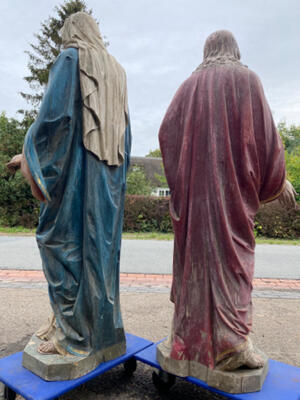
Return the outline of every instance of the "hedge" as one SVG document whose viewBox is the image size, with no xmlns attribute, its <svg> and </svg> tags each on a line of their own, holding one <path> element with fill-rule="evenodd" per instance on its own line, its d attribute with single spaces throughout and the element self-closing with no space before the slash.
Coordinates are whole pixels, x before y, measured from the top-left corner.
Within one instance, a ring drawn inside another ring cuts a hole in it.
<svg viewBox="0 0 300 400">
<path fill-rule="evenodd" d="M 295 238 L 300 239 L 300 207 L 298 203 L 296 209 L 287 210 L 281 206 L 278 201 L 273 201 L 262 206 L 256 216 L 255 221 L 255 232 L 257 236 L 262 236 L 274 238 L 292 239 Z"/>
<path fill-rule="evenodd" d="M 169 213 L 169 202 L 167 198 L 135 195 L 127 195 L 125 200 L 124 221 L 123 230 L 127 232 L 135 232 L 139 231 L 144 232 L 156 231 L 163 232 L 172 232 L 172 225 Z"/>
<path fill-rule="evenodd" d="M 127 196 L 125 204 L 124 227 L 124 231 L 132 232 L 137 231 L 141 231 L 145 232 L 149 231 L 172 232 L 172 225 L 169 215 L 168 202 L 168 198 L 162 198 L 143 196 Z M 300 237 L 300 206 L 298 205 L 296 210 L 287 210 L 281 206 L 277 200 L 261 207 L 255 219 L 255 232 L 256 236 L 263 236 L 273 238 L 282 238 L 291 239 Z"/>
<path fill-rule="evenodd" d="M 124 224 L 124 231 L 129 232 L 148 232 L 152 231 L 165 232 L 172 232 L 172 225 L 169 213 L 168 199 L 164 198 L 145 196 L 131 195 L 127 195 L 125 201 Z M 277 200 L 261 207 L 255 219 L 255 235 L 275 238 L 284 238 L 289 239 L 296 238 L 300 238 L 300 205 L 297 210 L 284 210 Z M 0 202 L 0 224 L 8 226 L 16 226 L 20 225 L 25 227 L 32 228 L 36 226 L 38 222 L 38 206 L 27 191 L 28 189 L 25 185 L 23 188 L 23 199 L 18 196 L 13 196 L 17 193 L 12 193 L 9 200 L 8 206 Z M 17 181 L 15 186 L 22 185 L 22 180 Z"/>
<path fill-rule="evenodd" d="M 33 197 L 31 193 L 30 186 L 26 183 L 19 170 L 13 178 L 10 175 L 5 167 L 0 164 L 0 225 L 8 226 L 12 227 L 17 226 L 22 226 L 28 228 L 34 228 L 38 224 L 39 206 L 39 202 L 35 199 Z"/>
</svg>

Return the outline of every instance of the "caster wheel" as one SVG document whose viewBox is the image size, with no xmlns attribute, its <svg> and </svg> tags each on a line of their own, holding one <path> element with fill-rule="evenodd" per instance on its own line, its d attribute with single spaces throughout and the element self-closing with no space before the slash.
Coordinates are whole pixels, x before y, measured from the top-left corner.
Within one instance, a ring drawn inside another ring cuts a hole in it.
<svg viewBox="0 0 300 400">
<path fill-rule="evenodd" d="M 16 394 L 13 390 L 6 386 L 5 385 L 4 392 L 4 400 L 15 400 L 16 398 Z"/>
<path fill-rule="evenodd" d="M 175 375 L 170 374 L 164 371 L 159 371 L 159 373 L 153 372 L 152 376 L 152 380 L 154 385 L 159 392 L 163 393 L 167 393 L 171 387 L 175 384 L 176 379 Z"/>
<path fill-rule="evenodd" d="M 137 362 L 135 358 L 131 358 L 127 360 L 123 363 L 125 371 L 128 376 L 132 376 L 135 371 L 137 367 Z"/>
</svg>

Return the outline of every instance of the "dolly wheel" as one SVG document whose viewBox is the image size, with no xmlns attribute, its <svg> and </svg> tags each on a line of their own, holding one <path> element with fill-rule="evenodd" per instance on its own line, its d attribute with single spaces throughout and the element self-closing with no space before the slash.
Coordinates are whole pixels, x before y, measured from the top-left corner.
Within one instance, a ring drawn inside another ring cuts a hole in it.
<svg viewBox="0 0 300 400">
<path fill-rule="evenodd" d="M 137 362 L 135 358 L 131 358 L 127 360 L 123 363 L 125 371 L 128 376 L 132 376 L 135 371 L 137 367 Z"/>
<path fill-rule="evenodd" d="M 153 372 L 152 376 L 152 380 L 154 385 L 159 392 L 164 393 L 168 392 L 170 388 L 174 385 L 176 380 L 176 376 L 160 370 L 159 373 Z"/>
<path fill-rule="evenodd" d="M 16 398 L 16 394 L 13 390 L 6 386 L 5 385 L 4 392 L 4 399 L 7 400 L 15 400 Z"/>
</svg>

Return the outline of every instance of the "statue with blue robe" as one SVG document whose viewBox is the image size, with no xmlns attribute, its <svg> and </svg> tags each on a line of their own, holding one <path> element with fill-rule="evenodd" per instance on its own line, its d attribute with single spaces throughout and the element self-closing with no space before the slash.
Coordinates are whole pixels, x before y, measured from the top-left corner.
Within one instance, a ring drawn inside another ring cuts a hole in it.
<svg viewBox="0 0 300 400">
<path fill-rule="evenodd" d="M 93 357 L 93 362 L 89 370 L 94 368 L 100 363 L 124 354 L 127 349 L 120 307 L 119 284 L 119 270 L 126 178 L 130 158 L 131 136 L 127 105 L 126 72 L 105 49 L 96 23 L 91 16 L 81 12 L 72 15 L 65 23 L 62 33 L 64 48 L 52 67 L 47 87 L 38 116 L 26 135 L 21 163 L 21 170 L 30 183 L 33 194 L 41 201 L 40 216 L 36 236 L 49 289 L 49 297 L 54 316 L 48 328 L 38 335 L 44 340 L 38 350 L 44 358 L 56 353 L 64 356 Z"/>
</svg>

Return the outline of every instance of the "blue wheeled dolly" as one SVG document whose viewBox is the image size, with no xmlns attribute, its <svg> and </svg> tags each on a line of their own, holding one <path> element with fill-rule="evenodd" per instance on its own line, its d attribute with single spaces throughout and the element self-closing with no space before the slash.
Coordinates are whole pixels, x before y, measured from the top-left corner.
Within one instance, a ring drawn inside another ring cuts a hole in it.
<svg viewBox="0 0 300 400">
<path fill-rule="evenodd" d="M 300 400 L 300 368 L 296 367 L 273 360 L 269 360 L 269 371 L 261 391 L 257 392 L 240 394 L 229 394 L 208 386 L 205 382 L 199 380 L 192 377 L 180 378 L 215 393 L 219 394 L 227 399 L 242 400 Z M 174 375 L 162 371 L 156 359 L 156 347 L 158 343 L 149 346 L 135 355 L 135 359 L 158 369 L 160 373 L 152 372 L 153 383 L 160 392 L 166 392 L 174 385 L 176 378 Z"/>
<path fill-rule="evenodd" d="M 124 364 L 125 371 L 130 375 L 133 374 L 136 368 L 136 360 L 158 369 L 159 373 L 153 372 L 153 382 L 157 389 L 162 392 L 166 392 L 175 384 L 176 378 L 175 376 L 162 371 L 156 359 L 156 347 L 157 345 L 145 339 L 130 334 L 126 334 L 127 346 L 127 352 L 122 356 L 113 360 L 101 364 L 96 369 L 82 377 L 73 380 L 63 381 L 55 381 L 49 382 L 44 380 L 22 367 L 22 352 L 0 359 L 0 379 L 5 385 L 5 400 L 14 400 L 17 393 L 22 395 L 27 400 L 52 400 L 115 367 L 120 364 Z M 274 360 L 269 360 L 269 371 L 261 391 L 252 393 L 240 394 L 229 394 L 208 386 L 205 382 L 199 380 L 191 377 L 184 378 L 180 378 L 229 399 L 240 400 L 300 400 L 300 368 L 291 366 Z"/>
<path fill-rule="evenodd" d="M 113 360 L 100 364 L 96 369 L 81 377 L 73 380 L 61 381 L 45 381 L 22 366 L 22 352 L 16 353 L 7 357 L 0 359 L 0 381 L 4 383 L 5 387 L 5 400 L 14 400 L 17 394 L 21 395 L 27 400 L 49 400 L 54 399 L 113 368 L 118 365 L 123 363 L 126 373 L 132 375 L 136 368 L 136 361 L 134 355 L 154 343 L 147 340 L 131 334 L 126 334 L 126 343 L 127 349 L 126 354 Z"/>
</svg>

